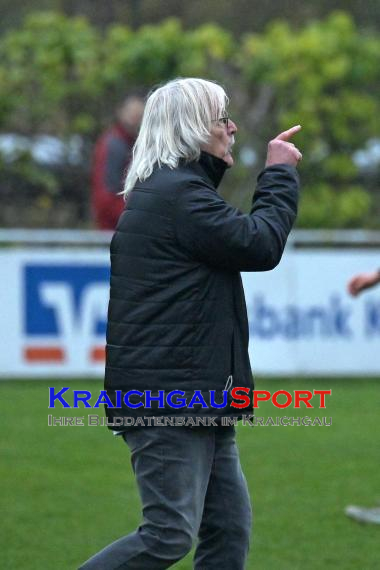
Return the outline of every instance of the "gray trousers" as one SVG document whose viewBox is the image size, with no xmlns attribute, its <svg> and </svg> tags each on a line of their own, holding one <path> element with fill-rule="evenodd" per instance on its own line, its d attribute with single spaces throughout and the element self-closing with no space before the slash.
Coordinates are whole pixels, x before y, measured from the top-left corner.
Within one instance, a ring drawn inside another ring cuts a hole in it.
<svg viewBox="0 0 380 570">
<path fill-rule="evenodd" d="M 194 428 L 165 426 L 131 428 L 123 436 L 131 452 L 131 460 L 142 502 L 143 520 L 137 530 L 111 544 L 83 564 L 80 570 L 156 570 L 166 569 L 184 557 L 191 549 L 198 538 L 193 567 L 197 570 L 244 570 L 248 551 L 251 528 L 251 507 L 246 481 L 241 469 L 235 438 L 235 427 L 198 427 Z"/>
</svg>

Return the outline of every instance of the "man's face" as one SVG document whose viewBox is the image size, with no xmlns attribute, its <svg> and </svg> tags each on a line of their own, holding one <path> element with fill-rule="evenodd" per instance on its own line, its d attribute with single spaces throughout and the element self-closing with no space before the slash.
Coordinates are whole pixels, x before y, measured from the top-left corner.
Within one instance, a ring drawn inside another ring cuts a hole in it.
<svg viewBox="0 0 380 570">
<path fill-rule="evenodd" d="M 144 110 L 144 103 L 142 99 L 135 97 L 129 99 L 123 104 L 119 110 L 118 117 L 123 126 L 133 134 L 137 135 L 141 122 Z"/>
<path fill-rule="evenodd" d="M 207 145 L 204 145 L 201 149 L 225 161 L 230 168 L 234 164 L 234 160 L 232 156 L 232 147 L 235 141 L 234 135 L 237 131 L 237 128 L 234 122 L 230 119 L 225 119 L 222 121 L 214 121 L 211 130 L 211 138 Z"/>
</svg>

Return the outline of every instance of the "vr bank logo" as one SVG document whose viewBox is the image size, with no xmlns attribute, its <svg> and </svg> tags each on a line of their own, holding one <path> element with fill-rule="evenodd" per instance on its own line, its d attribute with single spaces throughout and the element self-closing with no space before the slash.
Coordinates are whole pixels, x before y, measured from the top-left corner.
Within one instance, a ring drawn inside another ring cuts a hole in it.
<svg viewBox="0 0 380 570">
<path fill-rule="evenodd" d="M 67 363 L 83 364 L 104 362 L 105 353 L 105 338 L 109 288 L 109 268 L 104 265 L 70 265 L 66 264 L 46 265 L 29 264 L 24 267 L 24 332 L 27 342 L 23 350 L 23 357 L 27 362 L 42 363 Z"/>
</svg>

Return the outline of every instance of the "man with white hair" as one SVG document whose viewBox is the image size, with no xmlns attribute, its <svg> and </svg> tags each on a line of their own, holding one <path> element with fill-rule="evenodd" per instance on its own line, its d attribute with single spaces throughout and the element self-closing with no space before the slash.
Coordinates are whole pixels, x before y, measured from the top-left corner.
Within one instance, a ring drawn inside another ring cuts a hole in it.
<svg viewBox="0 0 380 570">
<path fill-rule="evenodd" d="M 246 563 L 251 531 L 251 506 L 246 481 L 241 469 L 233 425 L 226 427 L 224 419 L 242 418 L 242 410 L 236 409 L 231 392 L 235 387 L 252 394 L 253 382 L 248 353 L 248 322 L 240 271 L 263 271 L 273 269 L 280 261 L 288 235 L 296 217 L 299 185 L 296 167 L 302 153 L 288 140 L 301 128 L 293 127 L 269 143 L 266 167 L 259 175 L 250 213 L 244 214 L 226 202 L 216 190 L 225 172 L 234 162 L 232 151 L 237 127 L 227 114 L 228 99 L 222 87 L 211 81 L 188 78 L 174 80 L 155 90 L 148 98 L 125 187 L 126 207 L 119 220 L 111 245 L 111 282 L 108 318 L 105 385 L 109 401 L 107 414 L 111 429 L 119 430 L 131 452 L 131 460 L 142 503 L 143 519 L 137 530 L 111 544 L 80 567 L 87 570 L 166 569 L 184 557 L 196 543 L 193 567 L 197 570 L 242 570 Z M 122 522 L 126 509 L 118 509 L 118 519 Z M 243 414 L 253 412 L 251 403 Z"/>
</svg>

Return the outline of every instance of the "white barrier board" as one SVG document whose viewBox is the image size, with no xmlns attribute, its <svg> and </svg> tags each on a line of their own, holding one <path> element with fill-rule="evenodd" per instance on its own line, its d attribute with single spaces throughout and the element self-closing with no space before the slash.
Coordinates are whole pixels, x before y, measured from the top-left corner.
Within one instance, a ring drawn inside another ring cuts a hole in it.
<svg viewBox="0 0 380 570">
<path fill-rule="evenodd" d="M 371 250 L 296 250 L 284 256 L 279 266 L 271 272 L 243 275 L 250 328 L 250 357 L 254 373 L 294 375 L 380 375 L 380 285 L 353 299 L 347 292 L 347 282 L 355 273 L 375 271 L 380 265 L 380 252 Z"/>
<path fill-rule="evenodd" d="M 346 292 L 347 281 L 357 272 L 374 270 L 380 266 L 380 251 L 366 249 L 356 250 L 298 250 L 286 252 L 279 266 L 271 272 L 243 274 L 250 327 L 250 356 L 254 374 L 301 375 L 380 375 L 380 286 L 353 299 Z M 102 377 L 104 368 L 104 350 L 109 284 L 109 253 L 107 248 L 58 250 L 37 249 L 4 249 L 0 254 L 1 279 L 0 284 L 0 331 L 1 339 L 0 362 L 0 377 Z"/>
</svg>

